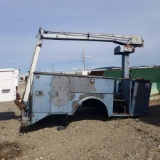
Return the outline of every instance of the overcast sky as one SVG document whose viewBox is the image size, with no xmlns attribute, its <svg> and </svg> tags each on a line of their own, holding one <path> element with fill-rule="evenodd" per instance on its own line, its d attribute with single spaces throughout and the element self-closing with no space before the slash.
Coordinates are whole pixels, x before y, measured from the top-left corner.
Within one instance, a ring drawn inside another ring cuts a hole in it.
<svg viewBox="0 0 160 160">
<path fill-rule="evenodd" d="M 51 31 L 60 31 L 90 33 L 121 34 L 119 35 L 140 35 L 144 40 L 144 48 L 136 48 L 136 52 L 130 55 L 130 66 L 156 65 L 160 65 L 160 0 L 83 0 L 5 0 L 0 0 L 0 64 L 0 68 L 11 68 L 20 69 L 23 73 L 29 70 L 34 49 L 37 41 L 36 37 L 39 27 Z M 66 71 L 81 70 L 83 69 L 82 54 L 84 49 L 86 68 L 88 69 L 109 66 L 121 66 L 121 56 L 114 56 L 114 48 L 118 45 L 111 43 L 90 42 L 58 41 L 49 41 L 45 40 L 42 48 L 37 67 L 37 70 L 44 71 Z"/>
</svg>

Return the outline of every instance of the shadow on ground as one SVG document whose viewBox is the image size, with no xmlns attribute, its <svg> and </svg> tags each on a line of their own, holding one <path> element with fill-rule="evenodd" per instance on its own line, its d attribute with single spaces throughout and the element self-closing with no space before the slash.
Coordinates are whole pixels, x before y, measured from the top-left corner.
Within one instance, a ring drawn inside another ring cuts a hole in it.
<svg viewBox="0 0 160 160">
<path fill-rule="evenodd" d="M 30 132 L 42 129 L 48 127 L 55 127 L 62 126 L 66 127 L 68 125 L 73 122 L 85 120 L 94 120 L 103 121 L 107 121 L 108 117 L 106 111 L 106 110 L 102 109 L 104 108 L 100 109 L 95 107 L 93 108 L 85 107 L 81 107 L 81 108 L 77 110 L 74 116 L 68 116 L 68 117 L 65 115 L 51 115 L 41 120 L 33 125 L 29 126 L 27 130 L 29 132 Z"/>
<path fill-rule="evenodd" d="M 153 125 L 158 126 L 160 127 L 160 105 L 152 105 L 154 106 L 150 106 L 149 109 L 149 116 L 145 117 L 139 117 L 139 120 L 145 123 Z"/>
<path fill-rule="evenodd" d="M 0 121 L 3 120 L 7 120 L 16 119 L 15 114 L 15 112 L 0 112 Z"/>
<path fill-rule="evenodd" d="M 31 132 L 45 128 L 52 127 L 64 126 L 63 130 L 65 127 L 66 126 L 73 122 L 85 120 L 92 120 L 105 121 L 109 120 L 105 110 L 102 108 L 100 109 L 95 107 L 93 108 L 81 107 L 81 108 L 77 110 L 74 116 L 68 116 L 68 120 L 66 115 L 55 115 L 49 116 L 32 125 L 28 127 L 28 132 Z M 138 117 L 139 120 L 145 123 L 157 126 L 160 126 L 160 105 L 154 105 L 156 106 L 151 106 L 149 109 L 149 116 L 145 117 Z M 126 118 L 114 118 L 114 120 L 124 119 L 128 119 Z M 136 116 L 135 118 L 137 118 Z"/>
</svg>

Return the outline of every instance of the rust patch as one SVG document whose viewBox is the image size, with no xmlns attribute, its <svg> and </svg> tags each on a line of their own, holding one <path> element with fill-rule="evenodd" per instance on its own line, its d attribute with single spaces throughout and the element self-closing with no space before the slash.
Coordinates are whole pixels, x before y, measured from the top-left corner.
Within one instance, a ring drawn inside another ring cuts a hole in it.
<svg viewBox="0 0 160 160">
<path fill-rule="evenodd" d="M 75 93 L 70 93 L 70 101 L 72 101 L 75 97 Z"/>
<path fill-rule="evenodd" d="M 73 101 L 72 104 L 73 111 L 74 110 L 76 110 L 78 106 L 77 103 L 81 100 L 83 99 L 91 96 L 96 97 L 102 99 L 104 99 L 104 94 L 98 94 L 90 93 L 87 93 L 80 95 L 78 100 L 77 101 Z M 89 97 L 89 99 L 90 99 L 90 98 Z"/>
<path fill-rule="evenodd" d="M 35 95 L 38 96 L 43 96 L 44 95 L 43 91 L 35 91 Z"/>
<path fill-rule="evenodd" d="M 73 101 L 72 103 L 72 107 L 75 111 L 78 107 L 77 102 L 79 101 Z"/>
<path fill-rule="evenodd" d="M 95 80 L 94 78 L 90 78 L 82 77 L 84 78 L 80 77 L 71 77 L 70 80 L 71 87 L 70 90 L 72 92 L 77 92 L 79 93 L 84 92 L 88 92 L 88 93 L 96 91 Z"/>
<path fill-rule="evenodd" d="M 80 100 L 87 97 L 92 96 L 97 97 L 101 99 L 104 99 L 104 94 L 100 94 L 92 93 L 85 93 L 79 97 Z"/>
<path fill-rule="evenodd" d="M 90 79 L 90 84 L 95 84 L 95 79 Z"/>
</svg>

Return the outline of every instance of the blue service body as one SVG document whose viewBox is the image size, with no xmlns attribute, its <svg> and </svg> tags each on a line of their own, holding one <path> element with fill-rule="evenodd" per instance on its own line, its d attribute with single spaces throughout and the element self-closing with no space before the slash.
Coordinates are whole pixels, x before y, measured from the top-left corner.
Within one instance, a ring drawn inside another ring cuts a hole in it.
<svg viewBox="0 0 160 160">
<path fill-rule="evenodd" d="M 117 116 L 121 117 L 128 116 L 145 116 L 148 114 L 149 100 L 151 85 L 149 81 L 145 80 L 139 80 L 127 78 L 119 79 L 102 77 L 98 76 L 86 76 L 74 75 L 62 74 L 38 72 L 34 72 L 29 101 L 22 117 L 22 126 L 27 126 L 33 124 L 49 115 L 55 115 L 59 114 L 74 115 L 78 107 L 82 105 L 89 100 L 96 100 L 105 106 L 106 110 L 106 116 L 111 117 Z"/>
</svg>

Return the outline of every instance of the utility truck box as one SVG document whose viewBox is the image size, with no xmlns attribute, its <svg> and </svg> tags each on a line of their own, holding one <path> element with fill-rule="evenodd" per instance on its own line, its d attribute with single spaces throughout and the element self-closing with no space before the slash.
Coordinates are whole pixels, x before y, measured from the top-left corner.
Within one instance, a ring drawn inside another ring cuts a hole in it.
<svg viewBox="0 0 160 160">
<path fill-rule="evenodd" d="M 140 116 L 144 116 L 148 114 L 148 105 L 151 85 L 149 81 L 141 79 L 136 79 L 130 78 L 129 73 L 129 55 L 135 52 L 135 47 L 143 47 L 143 39 L 139 36 L 128 36 L 109 34 L 96 34 L 84 33 L 62 32 L 57 32 L 47 31 L 40 28 L 37 37 L 38 39 L 34 53 L 30 69 L 28 79 L 23 98 L 16 99 L 20 102 L 16 104 L 21 108 L 21 123 L 20 132 L 23 132 L 27 126 L 31 125 L 48 116 L 48 115 L 52 115 L 63 114 L 67 116 L 70 115 L 74 115 L 78 107 L 88 107 L 91 109 L 95 107 L 101 107 L 105 109 L 104 113 L 106 112 L 109 117 L 117 116 L 121 117 Z M 114 50 L 114 55 L 122 55 L 122 78 L 118 79 L 106 77 L 90 76 L 84 76 L 64 74 L 41 72 L 36 72 L 36 67 L 38 59 L 43 42 L 44 39 L 49 40 L 65 40 L 86 41 L 109 42 L 113 42 L 122 46 L 117 46 Z"/>
<path fill-rule="evenodd" d="M 107 117 L 125 117 L 140 116 L 144 116 L 148 115 L 148 107 L 150 91 L 151 86 L 149 80 L 138 79 L 140 80 L 127 78 L 118 79 L 99 76 L 90 76 L 74 75 L 54 73 L 42 72 L 34 72 L 33 77 L 33 83 L 31 89 L 29 100 L 27 106 L 22 114 L 22 126 L 26 126 L 31 125 L 48 116 L 49 115 L 55 115 L 59 114 L 70 115 L 74 115 L 79 107 L 88 107 L 91 111 L 94 107 L 102 108 Z"/>
<path fill-rule="evenodd" d="M 14 69 L 10 68 L 8 69 L 0 69 L 0 102 L 11 101 L 15 100 L 16 98 L 16 89 L 18 86 L 18 78 L 19 80 L 18 73 L 19 75 L 19 70 Z"/>
</svg>

